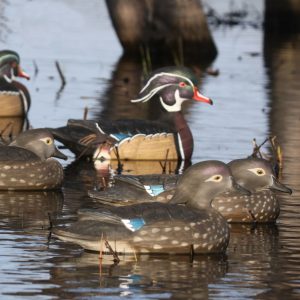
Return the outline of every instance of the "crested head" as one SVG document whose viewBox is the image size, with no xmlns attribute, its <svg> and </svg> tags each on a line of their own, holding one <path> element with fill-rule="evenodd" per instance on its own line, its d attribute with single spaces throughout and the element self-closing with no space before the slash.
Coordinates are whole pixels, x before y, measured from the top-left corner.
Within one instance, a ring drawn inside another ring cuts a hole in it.
<svg viewBox="0 0 300 300">
<path fill-rule="evenodd" d="M 21 68 L 19 64 L 20 64 L 20 58 L 18 54 L 14 51 L 10 50 L 4 50 L 0 51 L 0 76 L 6 78 L 7 82 L 13 80 L 15 76 L 23 77 L 27 79 L 29 79 L 29 77 Z"/>
<path fill-rule="evenodd" d="M 37 155 L 40 159 L 45 160 L 51 157 L 56 157 L 64 159 L 67 159 L 67 157 L 57 149 L 54 143 L 54 139 L 52 134 L 49 130 L 45 129 L 33 129 L 24 132 L 17 136 L 17 138 L 8 146 L 14 146 L 24 148 L 31 151 Z"/>
<path fill-rule="evenodd" d="M 176 188 L 175 194 L 170 203 L 184 203 L 189 206 L 196 208 L 210 208 L 212 199 L 223 192 L 236 190 L 240 188 L 235 182 L 228 166 L 223 162 L 215 160 L 210 160 L 195 164 L 186 170 L 182 176 Z M 243 191 L 246 193 L 249 191 Z M 242 190 L 238 192 L 243 192 Z"/>
<path fill-rule="evenodd" d="M 284 192 L 291 193 L 290 189 L 286 187 L 276 179 L 275 173 L 270 162 L 264 159 L 259 158 L 249 157 L 250 158 L 238 159 L 234 160 L 228 163 L 229 168 L 230 167 L 231 171 L 237 182 L 239 184 L 248 190 L 252 192 L 268 189 L 273 189 L 278 190 Z"/>
<path fill-rule="evenodd" d="M 20 60 L 20 58 L 18 54 L 14 51 L 10 50 L 1 50 L 0 53 L 0 68 L 4 65 L 8 63 L 15 62 L 18 64 L 19 64 Z"/>
<path fill-rule="evenodd" d="M 200 94 L 197 86 L 199 83 L 194 73 L 190 69 L 183 67 L 166 67 L 157 70 L 150 75 L 144 86 L 140 92 L 137 99 L 131 100 L 131 102 L 144 102 L 148 101 L 155 96 L 158 96 L 161 104 L 167 112 L 175 112 L 181 110 L 181 106 L 184 101 L 190 100 L 194 100 L 212 104 L 212 100 Z"/>
</svg>

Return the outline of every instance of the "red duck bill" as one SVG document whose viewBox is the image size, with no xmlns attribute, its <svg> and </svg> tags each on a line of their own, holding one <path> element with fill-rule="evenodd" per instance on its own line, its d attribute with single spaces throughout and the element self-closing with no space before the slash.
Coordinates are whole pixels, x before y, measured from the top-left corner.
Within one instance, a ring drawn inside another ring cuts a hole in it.
<svg viewBox="0 0 300 300">
<path fill-rule="evenodd" d="M 210 104 L 211 105 L 213 105 L 213 101 L 210 98 L 206 97 L 200 93 L 197 87 L 194 87 L 194 93 L 193 98 L 194 100 Z"/>
</svg>

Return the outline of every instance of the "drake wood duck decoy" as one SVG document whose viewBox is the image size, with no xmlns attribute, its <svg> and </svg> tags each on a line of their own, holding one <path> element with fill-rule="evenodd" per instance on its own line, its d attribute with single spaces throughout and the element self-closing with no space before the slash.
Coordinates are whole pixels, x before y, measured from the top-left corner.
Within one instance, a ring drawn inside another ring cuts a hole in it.
<svg viewBox="0 0 300 300">
<path fill-rule="evenodd" d="M 280 212 L 280 208 L 275 191 L 291 193 L 291 189 L 279 182 L 276 178 L 270 162 L 266 160 L 258 158 L 246 158 L 231 161 L 228 165 L 238 184 L 252 192 L 251 196 L 229 193 L 220 195 L 212 201 L 212 206 L 222 214 L 226 218 L 228 222 L 275 222 Z M 158 201 L 161 202 L 167 202 L 173 197 L 180 175 L 164 175 L 136 176 L 115 176 L 115 187 L 100 191 L 89 191 L 89 196 L 101 203 L 117 206 L 122 206 L 134 203 Z"/>
<path fill-rule="evenodd" d="M 45 129 L 33 129 L 21 133 L 13 142 L 8 145 L 0 145 L 0 190 L 38 190 L 55 189 L 61 186 L 63 178 L 63 168 L 59 162 L 51 157 L 56 157 L 64 159 L 68 158 L 55 147 L 53 136 L 50 131 Z"/>
<path fill-rule="evenodd" d="M 167 67 L 155 71 L 149 78 L 140 92 L 137 99 L 131 100 L 132 103 L 145 102 L 155 98 L 165 111 L 170 118 L 169 124 L 146 120 L 125 120 L 109 121 L 101 120 L 97 122 L 84 120 L 69 120 L 67 126 L 52 130 L 54 137 L 62 143 L 77 155 L 83 155 L 94 156 L 94 159 L 116 159 L 139 160 L 190 160 L 193 152 L 193 139 L 191 131 L 181 111 L 182 103 L 188 100 L 193 100 L 212 104 L 212 100 L 200 94 L 197 87 L 198 82 L 192 71 L 186 68 L 172 67 Z"/>
<path fill-rule="evenodd" d="M 157 202 L 136 204 L 122 207 L 104 207 L 100 209 L 84 210 L 79 211 L 79 220 L 68 228 L 64 229 L 57 229 L 53 232 L 58 238 L 78 244 L 86 249 L 96 251 L 105 251 L 101 246 L 101 236 L 106 245 L 111 245 L 116 252 L 124 254 L 131 253 L 157 253 L 174 254 L 181 253 L 185 254 L 194 253 L 213 253 L 224 252 L 229 242 L 229 229 L 225 218 L 217 211 L 211 207 L 211 200 L 222 192 L 237 190 L 242 193 L 250 193 L 235 182 L 227 165 L 219 161 L 207 161 L 192 165 L 179 180 L 174 196 L 169 203 L 161 203 Z"/>
<path fill-rule="evenodd" d="M 0 53 L 0 111 L 0 117 L 24 117 L 27 113 L 30 107 L 30 96 L 28 91 L 26 87 L 22 84 L 14 80 L 16 76 L 25 78 L 30 80 L 30 77 L 21 69 L 20 64 L 20 59 L 19 55 L 15 52 L 10 50 L 2 50 Z"/>
</svg>

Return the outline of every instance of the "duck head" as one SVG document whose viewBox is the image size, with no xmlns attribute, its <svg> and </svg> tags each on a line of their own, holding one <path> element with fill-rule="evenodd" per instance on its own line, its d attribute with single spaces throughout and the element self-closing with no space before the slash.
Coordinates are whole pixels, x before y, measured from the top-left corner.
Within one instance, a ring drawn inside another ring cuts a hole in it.
<svg viewBox="0 0 300 300">
<path fill-rule="evenodd" d="M 236 191 L 242 194 L 250 195 L 250 192 L 237 184 L 227 164 L 216 160 L 210 160 L 198 163 L 188 168 L 181 177 L 177 186 L 174 197 L 171 199 L 170 203 L 185 204 L 188 206 L 196 208 L 210 208 L 212 199 L 221 193 L 229 191 Z"/>
<path fill-rule="evenodd" d="M 250 157 L 243 159 L 237 159 L 230 162 L 228 164 L 231 170 L 231 171 L 237 182 L 239 184 L 252 192 L 269 189 L 282 192 L 291 194 L 292 190 L 280 182 L 275 176 L 272 166 L 270 162 L 264 159 Z"/>
<path fill-rule="evenodd" d="M 0 51 L 0 77 L 4 77 L 8 82 L 11 82 L 16 76 L 25 78 L 29 80 L 30 79 L 29 75 L 25 73 L 22 69 L 20 65 L 20 59 L 19 55 L 15 52 L 10 50 L 4 50 Z"/>
<path fill-rule="evenodd" d="M 51 157 L 55 157 L 63 159 L 68 159 L 65 155 L 57 149 L 55 145 L 53 136 L 49 130 L 45 129 L 33 129 L 24 132 L 17 136 L 17 137 L 13 142 L 8 145 L 11 146 L 15 146 L 19 147 L 24 148 L 33 152 L 38 156 L 39 156 L 41 160 L 45 160 Z"/>
<path fill-rule="evenodd" d="M 204 96 L 199 92 L 197 85 L 198 85 L 198 81 L 194 73 L 190 69 L 183 67 L 168 67 L 159 69 L 152 73 L 142 89 L 139 94 L 137 99 L 132 100 L 130 101 L 134 103 L 139 102 L 144 102 L 148 101 L 156 95 L 158 96 L 161 104 L 167 112 L 176 112 L 181 110 L 181 106 L 183 102 L 189 100 L 193 100 L 202 102 L 207 103 L 212 105 L 213 103 L 211 99 Z"/>
</svg>

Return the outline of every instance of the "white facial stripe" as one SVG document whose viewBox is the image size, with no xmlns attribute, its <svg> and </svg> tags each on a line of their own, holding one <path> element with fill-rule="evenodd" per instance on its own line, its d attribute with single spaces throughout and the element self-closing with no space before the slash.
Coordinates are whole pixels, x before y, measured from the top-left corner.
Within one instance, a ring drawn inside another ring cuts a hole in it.
<svg viewBox="0 0 300 300">
<path fill-rule="evenodd" d="M 48 137 L 44 138 L 38 139 L 48 145 L 52 144 L 53 142 L 52 138 L 51 137 Z"/>
<path fill-rule="evenodd" d="M 105 134 L 105 133 L 99 125 L 98 123 L 95 123 L 96 127 L 99 131 L 100 133 Z"/>
<path fill-rule="evenodd" d="M 144 86 L 140 92 L 141 93 L 150 85 L 152 81 L 158 77 L 167 75 L 168 76 L 181 78 L 189 82 L 192 87 L 194 87 L 194 86 L 191 80 L 188 78 L 184 76 L 177 74 L 162 72 L 163 73 L 159 73 L 149 79 L 145 86 Z"/>
<path fill-rule="evenodd" d="M 6 75 L 3 76 L 8 83 L 11 83 L 13 80 Z"/>
<path fill-rule="evenodd" d="M 184 101 L 188 100 L 189 99 L 181 98 L 180 96 L 178 88 L 175 92 L 174 97 L 175 95 L 175 104 L 173 105 L 169 105 L 165 104 L 162 98 L 163 97 L 160 97 L 160 101 L 162 105 L 168 112 L 172 112 L 181 111 L 181 106 Z"/>
<path fill-rule="evenodd" d="M 219 174 L 216 174 L 212 176 L 205 180 L 205 182 L 218 182 L 222 181 L 223 177 L 223 176 Z"/>
<path fill-rule="evenodd" d="M 251 168 L 253 169 L 248 169 L 248 170 L 258 176 L 262 176 L 266 174 L 264 169 L 260 168 Z"/>
<path fill-rule="evenodd" d="M 142 98 L 131 100 L 132 103 L 143 102 L 145 102 L 149 100 L 159 91 L 163 89 L 168 86 L 170 86 L 173 84 L 165 84 L 167 85 L 160 86 L 150 91 L 149 94 L 146 95 Z"/>
</svg>

